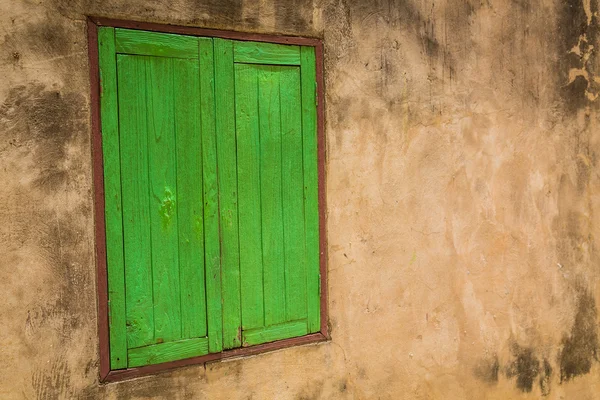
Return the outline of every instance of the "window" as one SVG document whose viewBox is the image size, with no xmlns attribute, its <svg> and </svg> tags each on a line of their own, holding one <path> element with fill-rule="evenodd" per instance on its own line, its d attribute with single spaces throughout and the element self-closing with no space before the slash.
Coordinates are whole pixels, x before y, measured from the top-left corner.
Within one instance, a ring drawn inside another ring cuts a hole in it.
<svg viewBox="0 0 600 400">
<path fill-rule="evenodd" d="M 185 360 L 199 362 L 273 348 L 294 343 L 289 340 L 301 337 L 300 342 L 324 339 L 326 334 L 322 328 L 321 284 L 319 182 L 319 150 L 317 130 L 317 86 L 315 45 L 290 45 L 102 26 L 97 28 L 100 118 L 96 154 L 103 168 L 96 174 L 105 195 L 99 194 L 98 207 L 100 320 L 105 302 L 107 306 L 106 338 L 105 373 L 152 370 L 159 364 Z"/>
</svg>

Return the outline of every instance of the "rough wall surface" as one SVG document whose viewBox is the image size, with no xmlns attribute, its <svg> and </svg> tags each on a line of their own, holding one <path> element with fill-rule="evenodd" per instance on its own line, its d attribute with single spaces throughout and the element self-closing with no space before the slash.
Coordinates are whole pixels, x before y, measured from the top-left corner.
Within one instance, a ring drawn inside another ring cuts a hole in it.
<svg viewBox="0 0 600 400">
<path fill-rule="evenodd" d="M 139 0 L 0 0 L 0 294 L 0 398 L 5 399 L 475 399 L 600 399 L 599 301 L 600 293 L 600 108 L 600 6 L 598 0 Z M 89 88 L 85 15 L 247 31 L 323 37 L 325 43 L 328 230 L 331 342 L 219 363 L 190 367 L 121 383 L 99 385 L 98 375 Z"/>
</svg>

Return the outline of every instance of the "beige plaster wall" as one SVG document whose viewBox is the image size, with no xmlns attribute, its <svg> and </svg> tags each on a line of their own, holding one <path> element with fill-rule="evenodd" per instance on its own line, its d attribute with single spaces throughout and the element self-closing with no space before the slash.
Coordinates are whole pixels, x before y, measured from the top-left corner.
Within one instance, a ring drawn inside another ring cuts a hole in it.
<svg viewBox="0 0 600 400">
<path fill-rule="evenodd" d="M 5 399 L 477 399 L 600 399 L 599 305 L 600 289 L 600 182 L 599 167 L 600 21 L 598 0 L 154 0 L 0 0 L 0 381 L 0 398 Z M 88 62 L 85 15 L 90 15 L 237 30 L 322 37 L 325 43 L 328 231 L 331 342 L 203 366 L 194 366 L 118 384 L 98 385 L 98 372 Z"/>
</svg>

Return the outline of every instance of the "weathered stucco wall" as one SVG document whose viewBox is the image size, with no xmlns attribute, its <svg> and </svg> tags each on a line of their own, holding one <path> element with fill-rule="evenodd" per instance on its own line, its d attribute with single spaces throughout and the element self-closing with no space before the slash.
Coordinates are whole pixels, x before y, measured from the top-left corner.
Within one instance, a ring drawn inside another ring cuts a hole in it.
<svg viewBox="0 0 600 400">
<path fill-rule="evenodd" d="M 488 399 L 523 398 L 600 399 L 599 301 L 600 295 L 600 180 L 599 167 L 600 21 L 598 0 L 168 0 L 0 0 L 0 324 L 0 399 L 184 398 L 189 399 Z M 331 342 L 220 363 L 191 367 L 118 384 L 98 385 L 89 87 L 85 15 L 250 31 L 323 37 L 325 43 L 328 229 Z"/>
</svg>

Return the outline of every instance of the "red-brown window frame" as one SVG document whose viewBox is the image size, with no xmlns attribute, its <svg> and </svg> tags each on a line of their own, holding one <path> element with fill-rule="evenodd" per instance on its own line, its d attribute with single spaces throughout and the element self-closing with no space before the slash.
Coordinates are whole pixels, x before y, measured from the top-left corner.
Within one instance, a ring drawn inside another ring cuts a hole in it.
<svg viewBox="0 0 600 400">
<path fill-rule="evenodd" d="M 325 169 L 324 102 L 323 44 L 320 39 L 314 38 L 227 31 L 194 27 L 121 20 L 90 16 L 87 20 L 88 32 L 88 49 L 91 91 L 91 114 L 95 225 L 98 308 L 98 330 L 99 338 L 100 382 L 113 382 L 147 375 L 178 367 L 205 363 L 235 357 L 252 355 L 294 346 L 325 341 L 329 339 L 327 303 L 327 259 Z M 300 337 L 281 340 L 268 343 L 159 364 L 120 370 L 110 370 L 108 308 L 108 291 L 106 249 L 103 163 L 102 140 L 100 122 L 100 87 L 98 49 L 98 28 L 102 26 L 179 34 L 195 36 L 212 37 L 236 40 L 264 42 L 315 47 L 316 61 L 317 101 L 318 190 L 319 205 L 320 265 L 320 332 Z"/>
</svg>

